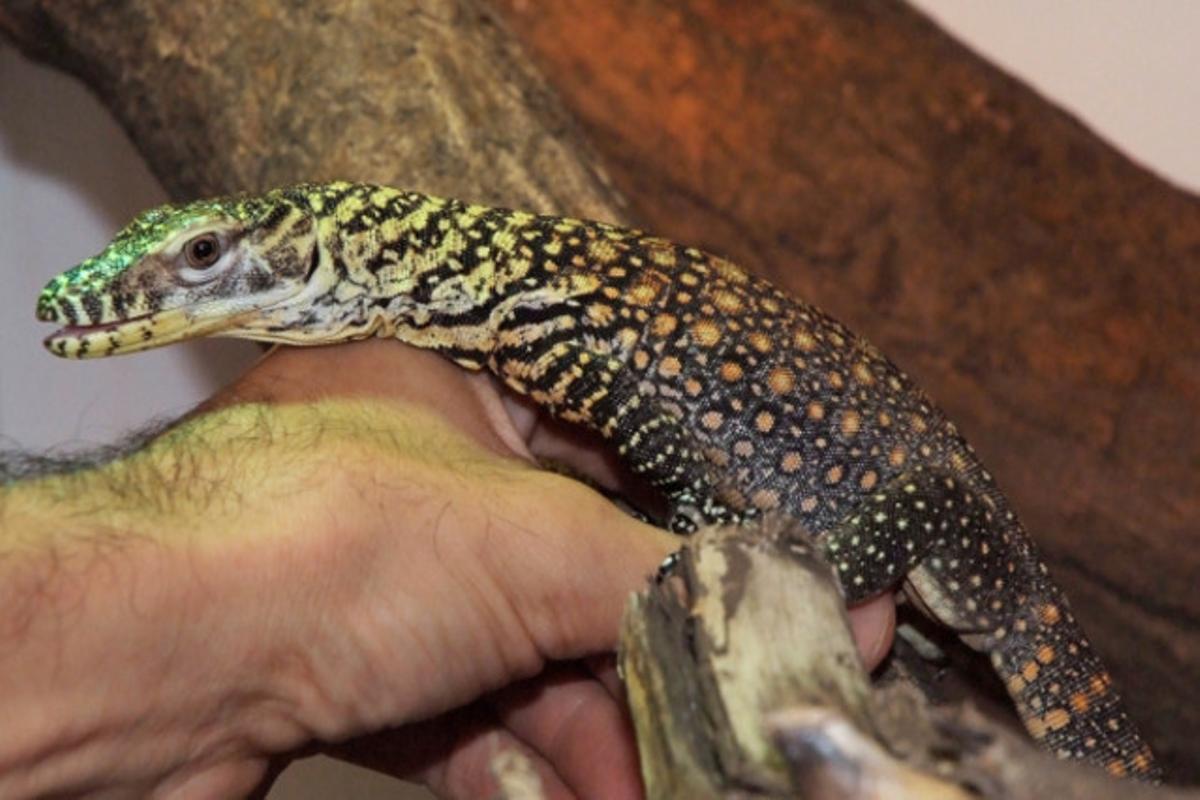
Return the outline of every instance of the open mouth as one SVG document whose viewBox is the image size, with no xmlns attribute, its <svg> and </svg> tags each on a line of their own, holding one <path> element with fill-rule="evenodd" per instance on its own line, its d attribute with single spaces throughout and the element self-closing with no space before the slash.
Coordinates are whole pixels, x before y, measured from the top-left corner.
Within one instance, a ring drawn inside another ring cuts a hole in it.
<svg viewBox="0 0 1200 800">
<path fill-rule="evenodd" d="M 70 325 L 64 326 L 47 337 L 46 341 L 59 338 L 77 338 L 92 334 L 100 334 L 115 331 L 126 325 L 141 322 L 154 315 L 147 314 L 125 320 L 89 325 Z"/>
<path fill-rule="evenodd" d="M 52 354 L 67 358 L 92 358 L 138 351 L 206 334 L 226 324 L 227 320 L 202 320 L 180 309 L 147 314 L 126 320 L 92 325 L 66 325 L 45 338 L 44 345 Z"/>
</svg>

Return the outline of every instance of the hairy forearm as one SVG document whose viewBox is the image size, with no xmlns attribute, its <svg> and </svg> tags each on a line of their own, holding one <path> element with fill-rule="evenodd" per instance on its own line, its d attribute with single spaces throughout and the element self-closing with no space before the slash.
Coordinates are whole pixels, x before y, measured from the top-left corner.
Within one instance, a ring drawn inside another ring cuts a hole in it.
<svg viewBox="0 0 1200 800">
<path fill-rule="evenodd" d="M 188 780 L 184 796 L 237 796 L 252 788 L 267 757 L 314 738 L 329 741 L 440 714 L 540 670 L 547 659 L 569 659 L 612 648 L 624 598 L 675 545 L 671 537 L 627 518 L 594 492 L 514 457 L 489 430 L 468 386 L 434 393 L 439 413 L 389 400 L 332 400 L 217 408 L 173 428 L 133 454 L 68 474 L 46 474 L 0 488 L 0 707 L 5 709 L 5 735 L 0 738 L 0 796 L 23 797 L 122 788 L 126 794 L 158 796 Z"/>
<path fill-rule="evenodd" d="M 296 719 L 298 698 L 287 696 L 305 616 L 294 606 L 296 585 L 289 574 L 305 574 L 304 549 L 325 546 L 313 530 L 322 526 L 332 467 L 339 459 L 371 457 L 387 444 L 370 412 L 355 403 L 320 408 L 237 406 L 184 423 L 135 453 L 103 465 L 18 481 L 0 492 L 0 706 L 5 709 L 5 734 L 0 739 L 0 796 L 19 796 L 136 783 L 136 774 L 114 774 L 118 764 L 151 777 L 172 770 L 171 758 L 227 759 L 236 753 L 276 750 L 302 741 L 308 733 Z"/>
<path fill-rule="evenodd" d="M 286 717 L 261 713 L 272 703 L 267 647 L 254 651 L 253 616 L 223 621 L 220 616 L 248 598 L 237 596 L 256 584 L 239 579 L 240 568 L 253 569 L 257 549 L 250 541 L 231 548 L 236 522 L 262 535 L 261 512 L 247 496 L 263 487 L 262 468 L 237 440 L 257 428 L 259 437 L 277 422 L 260 410 L 239 409 L 181 426 L 142 450 L 103 465 L 15 482 L 3 490 L 0 523 L 0 707 L 5 708 L 5 735 L 0 738 L 0 795 L 15 796 L 93 789 L 138 778 L 112 772 L 117 764 L 152 777 L 182 752 L 209 751 L 218 759 L 230 748 L 249 747 L 254 726 L 275 726 L 286 737 Z"/>
</svg>

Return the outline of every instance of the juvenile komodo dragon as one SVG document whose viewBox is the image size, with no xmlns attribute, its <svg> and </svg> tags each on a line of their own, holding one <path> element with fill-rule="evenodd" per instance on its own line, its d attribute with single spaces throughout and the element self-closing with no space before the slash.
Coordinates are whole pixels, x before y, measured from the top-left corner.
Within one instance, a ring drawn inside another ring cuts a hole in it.
<svg viewBox="0 0 1200 800">
<path fill-rule="evenodd" d="M 972 449 L 922 391 L 873 347 L 829 317 L 717 256 L 611 225 L 472 205 L 374 185 L 335 183 L 297 186 L 260 195 L 164 206 L 140 214 L 99 254 L 51 281 L 38 299 L 37 318 L 65 326 L 45 340 L 53 354 L 78 358 L 133 352 L 199 336 L 226 336 L 307 346 L 383 335 L 438 352 L 470 371 L 485 369 L 559 418 L 592 428 L 613 444 L 625 463 L 664 493 L 670 510 L 664 524 L 681 533 L 707 522 L 745 520 L 767 511 L 790 515 L 816 534 L 851 604 L 904 582 L 921 607 L 991 659 L 1031 735 L 1051 752 L 1100 764 L 1116 775 L 1159 776 L 1151 755 L 1029 537 Z"/>
</svg>

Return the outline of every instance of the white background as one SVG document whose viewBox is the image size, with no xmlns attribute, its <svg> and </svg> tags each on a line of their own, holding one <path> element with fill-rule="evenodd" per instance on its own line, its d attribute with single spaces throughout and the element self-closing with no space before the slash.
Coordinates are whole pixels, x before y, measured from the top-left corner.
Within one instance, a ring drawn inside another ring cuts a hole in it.
<svg viewBox="0 0 1200 800">
<path fill-rule="evenodd" d="M 156 416 L 177 414 L 213 391 L 257 356 L 253 346 L 234 342 L 198 342 L 113 360 L 67 363 L 43 352 L 40 342 L 50 328 L 33 320 L 34 301 L 41 286 L 54 274 L 102 248 L 113 232 L 138 210 L 164 201 L 163 193 L 112 119 L 76 81 L 26 61 L 0 44 L 0 447 L 48 448 L 108 441 Z M 917 0 L 914 4 L 936 17 L 962 40 L 1069 109 L 1132 157 L 1178 184 L 1200 189 L 1200 61 L 1193 48 L 1200 35 L 1200 3 L 1189 0 L 1054 0 Z M 322 767 L 288 771 L 273 797 L 387 797 L 385 781 Z"/>
</svg>

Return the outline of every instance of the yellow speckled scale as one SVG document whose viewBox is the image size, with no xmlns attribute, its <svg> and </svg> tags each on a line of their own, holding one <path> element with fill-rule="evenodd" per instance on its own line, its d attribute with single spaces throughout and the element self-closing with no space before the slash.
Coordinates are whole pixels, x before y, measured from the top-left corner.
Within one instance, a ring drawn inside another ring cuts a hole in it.
<svg viewBox="0 0 1200 800">
<path fill-rule="evenodd" d="M 83 357 L 135 351 L 205 334 L 312 345 L 382 335 L 437 351 L 469 370 L 486 369 L 560 418 L 593 428 L 611 441 L 625 462 L 665 494 L 670 512 L 663 524 L 684 533 L 707 521 L 743 521 L 765 512 L 788 513 L 814 532 L 852 602 L 903 584 L 918 605 L 990 657 L 1032 736 L 1061 756 L 1096 762 L 1116 775 L 1158 776 L 1152 757 L 1025 531 L 970 447 L 918 387 L 875 349 L 832 319 L 719 257 L 629 230 L 599 223 L 482 207 L 378 186 L 336 183 L 291 187 L 257 197 L 220 199 L 155 209 L 138 216 L 102 253 L 50 282 L 38 302 L 39 318 L 66 326 L 46 340 L 52 353 Z"/>
</svg>

